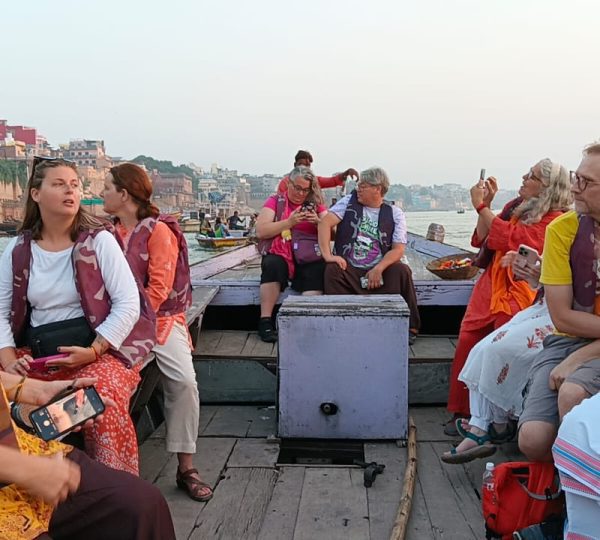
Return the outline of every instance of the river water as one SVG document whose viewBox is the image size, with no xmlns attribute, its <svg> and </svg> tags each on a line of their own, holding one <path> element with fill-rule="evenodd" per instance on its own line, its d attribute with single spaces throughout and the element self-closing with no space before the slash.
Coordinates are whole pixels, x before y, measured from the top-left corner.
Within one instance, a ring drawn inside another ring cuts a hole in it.
<svg viewBox="0 0 600 540">
<path fill-rule="evenodd" d="M 435 223 L 443 225 L 445 229 L 445 243 L 451 244 L 464 249 L 470 249 L 470 239 L 477 220 L 477 214 L 473 211 L 468 211 L 463 214 L 459 214 L 455 211 L 432 211 L 428 212 L 407 212 L 406 216 L 408 231 L 425 236 L 430 223 Z M 190 265 L 208 259 L 223 251 L 207 250 L 200 248 L 195 238 L 195 233 L 185 233 L 188 244 Z M 4 249 L 11 238 L 0 237 L 0 254 Z"/>
</svg>

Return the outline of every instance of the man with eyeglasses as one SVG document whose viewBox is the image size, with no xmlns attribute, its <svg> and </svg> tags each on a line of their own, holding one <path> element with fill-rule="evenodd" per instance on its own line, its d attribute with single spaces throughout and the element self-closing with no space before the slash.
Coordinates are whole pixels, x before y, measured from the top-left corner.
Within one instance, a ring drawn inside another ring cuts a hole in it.
<svg viewBox="0 0 600 540">
<path fill-rule="evenodd" d="M 318 227 L 320 248 L 326 263 L 324 282 L 324 294 L 402 294 L 410 310 L 410 343 L 414 342 L 420 326 L 420 320 L 411 269 L 400 261 L 405 251 L 407 236 L 405 216 L 401 209 L 383 202 L 389 187 L 389 178 L 382 168 L 372 168 L 361 172 L 356 190 L 336 203 L 322 219 Z M 331 252 L 330 240 L 333 227 L 337 227 L 335 242 L 335 255 Z"/>
<path fill-rule="evenodd" d="M 571 173 L 572 189 L 576 211 L 568 212 L 557 218 L 547 227 L 540 281 L 544 287 L 546 301 L 556 332 L 544 340 L 544 349 L 538 354 L 529 371 L 523 411 L 519 421 L 519 448 L 529 459 L 537 461 L 552 461 L 551 447 L 556 437 L 559 424 L 567 413 L 583 400 L 600 392 L 600 146 L 599 142 L 584 148 L 583 158 L 577 170 Z"/>
<path fill-rule="evenodd" d="M 358 178 L 358 173 L 354 168 L 350 168 L 345 171 L 337 174 L 331 177 L 323 177 L 317 176 L 316 178 L 321 189 L 334 188 L 339 186 L 343 186 L 348 177 Z M 309 151 L 303 150 L 299 150 L 295 157 L 294 164 L 294 168 L 299 166 L 312 167 L 313 158 Z M 277 193 L 284 193 L 287 191 L 289 179 L 289 175 L 283 178 L 280 182 L 277 189 Z"/>
</svg>

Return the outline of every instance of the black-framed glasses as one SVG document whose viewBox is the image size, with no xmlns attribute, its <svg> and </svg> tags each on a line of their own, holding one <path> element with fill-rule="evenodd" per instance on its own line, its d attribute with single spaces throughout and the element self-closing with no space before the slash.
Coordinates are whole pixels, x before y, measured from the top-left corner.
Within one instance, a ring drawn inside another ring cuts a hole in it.
<svg viewBox="0 0 600 540">
<path fill-rule="evenodd" d="M 570 171 L 570 176 L 571 184 L 577 187 L 580 192 L 582 192 L 591 184 L 599 184 L 600 182 L 595 181 L 578 174 L 576 171 Z"/>
<path fill-rule="evenodd" d="M 294 182 L 290 181 L 290 184 L 295 191 L 302 194 L 309 194 L 312 190 L 312 188 L 311 187 L 305 188 L 300 187 L 295 184 Z"/>
</svg>

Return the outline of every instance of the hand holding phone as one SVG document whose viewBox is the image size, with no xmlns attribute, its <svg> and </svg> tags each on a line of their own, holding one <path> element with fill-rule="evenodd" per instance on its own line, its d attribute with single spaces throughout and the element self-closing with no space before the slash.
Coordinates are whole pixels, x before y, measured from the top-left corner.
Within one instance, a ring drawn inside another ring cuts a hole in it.
<svg viewBox="0 0 600 540">
<path fill-rule="evenodd" d="M 34 359 L 29 362 L 30 371 L 39 373 L 49 371 L 47 372 L 59 370 L 59 366 L 47 366 L 46 363 L 52 360 L 60 359 L 70 356 L 64 352 L 59 354 L 53 355 Z"/>
<path fill-rule="evenodd" d="M 536 249 L 526 245 L 525 244 L 521 244 L 518 249 L 517 254 L 515 258 L 514 265 L 523 268 L 527 265 L 531 267 L 535 266 L 537 263 L 541 259 Z"/>
<path fill-rule="evenodd" d="M 61 393 L 46 405 L 31 412 L 29 418 L 38 436 L 45 441 L 55 439 L 103 413 L 105 409 L 105 405 L 94 387 L 89 387 L 74 389 L 65 395 Z"/>
</svg>

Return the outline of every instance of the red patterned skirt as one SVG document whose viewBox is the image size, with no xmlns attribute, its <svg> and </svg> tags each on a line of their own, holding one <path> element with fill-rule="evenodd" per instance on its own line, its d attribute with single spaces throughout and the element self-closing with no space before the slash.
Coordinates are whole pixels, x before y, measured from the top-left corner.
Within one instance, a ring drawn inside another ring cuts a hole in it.
<svg viewBox="0 0 600 540">
<path fill-rule="evenodd" d="M 111 468 L 128 472 L 135 475 L 139 475 L 139 459 L 136 432 L 129 413 L 130 399 L 140 380 L 139 372 L 141 365 L 129 369 L 112 355 L 104 354 L 99 360 L 78 368 L 63 368 L 51 373 L 30 373 L 28 377 L 50 381 L 90 377 L 99 379 L 95 386 L 101 396 L 113 398 L 117 407 L 107 407 L 101 422 L 83 430 L 86 453 L 93 459 Z M 17 349 L 18 356 L 31 353 L 28 348 Z"/>
</svg>

